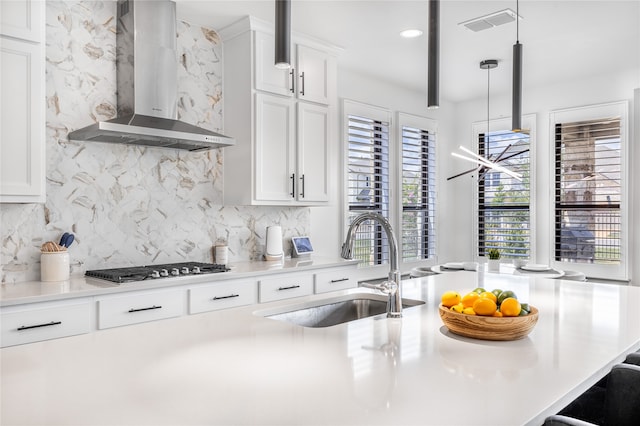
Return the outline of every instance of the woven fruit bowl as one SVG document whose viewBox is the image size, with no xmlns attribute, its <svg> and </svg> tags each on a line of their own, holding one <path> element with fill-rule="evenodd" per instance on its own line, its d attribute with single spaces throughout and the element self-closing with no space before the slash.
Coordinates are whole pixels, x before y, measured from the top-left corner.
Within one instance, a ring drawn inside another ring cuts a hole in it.
<svg viewBox="0 0 640 426">
<path fill-rule="evenodd" d="M 525 316 L 507 317 L 499 317 L 472 315 L 454 312 L 440 304 L 439 311 L 442 320 L 445 326 L 453 333 L 463 336 L 477 339 L 488 340 L 514 340 L 522 338 L 528 335 L 534 327 L 538 319 L 538 309 L 532 306 L 529 314 Z"/>
</svg>

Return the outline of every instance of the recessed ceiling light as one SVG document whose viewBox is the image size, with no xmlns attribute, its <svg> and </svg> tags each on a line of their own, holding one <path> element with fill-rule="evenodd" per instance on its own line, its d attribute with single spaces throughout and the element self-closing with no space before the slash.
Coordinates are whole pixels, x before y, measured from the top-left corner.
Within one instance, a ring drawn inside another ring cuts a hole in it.
<svg viewBox="0 0 640 426">
<path fill-rule="evenodd" d="M 424 32 L 418 29 L 408 29 L 400 32 L 400 36 L 404 37 L 405 38 L 413 38 L 421 36 Z"/>
</svg>

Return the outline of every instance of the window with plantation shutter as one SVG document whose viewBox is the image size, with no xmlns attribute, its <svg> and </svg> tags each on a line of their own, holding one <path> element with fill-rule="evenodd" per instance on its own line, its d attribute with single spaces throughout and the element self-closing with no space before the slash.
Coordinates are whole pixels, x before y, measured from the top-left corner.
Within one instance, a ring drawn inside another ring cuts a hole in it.
<svg viewBox="0 0 640 426">
<path fill-rule="evenodd" d="M 389 119 L 384 120 L 376 117 L 377 114 L 365 115 L 347 114 L 348 174 L 348 207 L 349 223 L 357 216 L 364 212 L 376 212 L 389 219 Z M 383 230 L 377 222 L 366 221 L 358 228 L 354 248 L 354 257 L 369 265 L 377 265 L 389 262 L 389 250 L 387 241 Z"/>
<path fill-rule="evenodd" d="M 511 132 L 510 130 L 497 130 L 478 134 L 479 155 L 508 169 L 521 175 L 523 179 L 519 180 L 501 171 L 483 167 L 478 167 L 478 256 L 488 256 L 488 250 L 495 248 L 500 251 L 503 258 L 530 258 L 531 244 L 530 189 L 530 138 L 528 134 Z"/>
<path fill-rule="evenodd" d="M 401 128 L 402 150 L 402 185 L 401 246 L 401 257 L 403 262 L 417 261 L 435 257 L 435 148 L 436 132 L 432 130 L 402 124 L 403 114 L 399 118 Z"/>
<path fill-rule="evenodd" d="M 601 119 L 562 123 L 556 123 L 555 129 L 555 260 L 564 261 L 595 263 L 620 263 L 621 222 L 621 158 L 620 117 L 604 117 Z"/>
<path fill-rule="evenodd" d="M 554 144 L 553 233 L 552 244 L 554 261 L 565 263 L 562 267 L 580 270 L 588 276 L 612 279 L 627 279 L 628 234 L 628 187 L 626 167 L 626 134 L 628 102 L 618 102 L 551 112 L 551 132 Z"/>
</svg>

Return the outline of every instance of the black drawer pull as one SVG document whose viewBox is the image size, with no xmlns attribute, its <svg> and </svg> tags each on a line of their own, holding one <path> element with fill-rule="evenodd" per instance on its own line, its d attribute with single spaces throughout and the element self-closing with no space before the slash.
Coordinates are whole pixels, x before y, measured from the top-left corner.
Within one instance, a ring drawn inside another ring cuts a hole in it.
<svg viewBox="0 0 640 426">
<path fill-rule="evenodd" d="M 282 287 L 278 288 L 279 292 L 281 290 L 286 290 L 300 288 L 300 285 L 292 285 L 294 286 Z"/>
<path fill-rule="evenodd" d="M 142 308 L 134 309 L 133 308 L 128 311 L 130 313 L 145 311 L 149 310 L 160 309 L 162 308 L 162 306 L 158 306 L 154 305 L 154 306 Z"/>
<path fill-rule="evenodd" d="M 335 283 L 340 282 L 347 281 L 350 279 L 348 278 L 343 278 L 339 279 L 331 280 L 330 283 Z"/>
<path fill-rule="evenodd" d="M 216 296 L 211 300 L 219 300 L 232 298 L 239 297 L 239 295 L 237 294 L 230 294 L 232 295 L 224 296 Z"/>
<path fill-rule="evenodd" d="M 28 326 L 22 326 L 16 329 L 19 331 L 37 328 L 57 325 L 61 325 L 63 323 L 60 321 L 52 321 L 49 323 L 40 324 Z"/>
</svg>

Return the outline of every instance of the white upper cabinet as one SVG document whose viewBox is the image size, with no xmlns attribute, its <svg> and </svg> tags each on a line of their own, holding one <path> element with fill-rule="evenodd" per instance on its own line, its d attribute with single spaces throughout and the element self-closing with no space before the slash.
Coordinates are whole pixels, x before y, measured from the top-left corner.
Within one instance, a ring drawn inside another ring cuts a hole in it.
<svg viewBox="0 0 640 426">
<path fill-rule="evenodd" d="M 1 101 L 0 112 L 0 202 L 11 202 L 24 203 L 45 201 L 45 133 L 44 70 L 44 1 L 26 1 L 0 1 L 2 14 L 0 32 Z"/>
<path fill-rule="evenodd" d="M 286 206 L 323 204 L 329 201 L 329 186 L 328 163 L 331 137 L 336 114 L 335 76 L 336 72 L 336 49 L 329 46 L 325 49 L 315 41 L 309 47 L 300 40 L 296 41 L 292 61 L 295 65 L 289 70 L 277 69 L 274 65 L 274 39 L 271 27 L 250 17 L 221 31 L 224 45 L 224 59 L 225 133 L 232 135 L 237 141 L 235 146 L 224 149 L 224 203 L 228 205 L 275 205 Z"/>
<path fill-rule="evenodd" d="M 301 44 L 296 44 L 292 50 L 292 67 L 288 69 L 279 69 L 274 66 L 275 39 L 272 34 L 256 31 L 254 35 L 255 41 L 255 89 L 285 96 L 294 96 L 298 99 L 328 105 L 330 94 L 330 73 L 334 57 L 327 52 L 319 49 Z"/>
<path fill-rule="evenodd" d="M 0 3 L 0 23 L 2 35 L 12 37 L 37 43 L 43 42 L 44 36 L 44 0 L 2 0 Z"/>
</svg>

